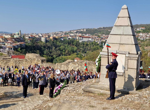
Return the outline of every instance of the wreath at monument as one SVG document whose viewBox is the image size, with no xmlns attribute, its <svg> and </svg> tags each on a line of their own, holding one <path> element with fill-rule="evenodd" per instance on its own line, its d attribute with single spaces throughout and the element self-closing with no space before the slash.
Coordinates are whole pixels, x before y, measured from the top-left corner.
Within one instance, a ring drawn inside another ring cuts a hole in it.
<svg viewBox="0 0 150 110">
<path fill-rule="evenodd" d="M 62 83 L 56 87 L 54 91 L 54 95 L 53 98 L 54 98 L 58 95 L 59 95 L 62 89 L 66 86 L 67 82 L 65 79 L 64 83 Z"/>
<path fill-rule="evenodd" d="M 96 60 L 96 72 L 100 72 L 100 67 L 101 61 L 101 57 L 100 54 Z"/>
</svg>

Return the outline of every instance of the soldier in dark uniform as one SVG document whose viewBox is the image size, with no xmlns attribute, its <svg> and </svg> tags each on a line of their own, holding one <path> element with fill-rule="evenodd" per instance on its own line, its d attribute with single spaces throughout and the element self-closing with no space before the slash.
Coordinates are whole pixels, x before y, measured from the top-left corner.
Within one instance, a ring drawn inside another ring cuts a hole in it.
<svg viewBox="0 0 150 110">
<path fill-rule="evenodd" d="M 147 77 L 149 80 L 150 78 L 150 70 L 148 70 Z"/>
<path fill-rule="evenodd" d="M 139 78 L 146 78 L 146 74 L 145 76 L 144 71 L 143 69 L 142 71 L 139 75 Z"/>
<path fill-rule="evenodd" d="M 117 70 L 118 63 L 116 59 L 118 55 L 116 55 L 116 54 L 112 52 L 112 62 L 105 67 L 109 70 L 109 76 L 107 77 L 109 77 L 110 91 L 110 97 L 106 99 L 108 100 L 112 100 L 116 98 L 114 96 L 115 92 L 115 84 L 117 76 L 116 70 Z"/>
</svg>

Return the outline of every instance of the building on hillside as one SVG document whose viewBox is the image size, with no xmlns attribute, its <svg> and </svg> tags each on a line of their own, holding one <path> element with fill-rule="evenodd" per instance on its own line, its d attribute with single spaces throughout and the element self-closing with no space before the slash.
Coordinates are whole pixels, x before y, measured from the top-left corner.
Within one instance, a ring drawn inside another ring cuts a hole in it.
<svg viewBox="0 0 150 110">
<path fill-rule="evenodd" d="M 0 36 L 0 41 L 3 42 L 4 40 L 4 36 Z"/>
<path fill-rule="evenodd" d="M 14 43 L 13 45 L 12 43 L 13 48 L 19 48 L 20 47 L 18 43 Z"/>
<path fill-rule="evenodd" d="M 9 35 L 2 35 L 6 38 L 11 38 L 11 35 L 7 34 Z"/>
<path fill-rule="evenodd" d="M 72 39 L 72 37 L 68 36 L 67 39 Z"/>
<path fill-rule="evenodd" d="M 5 45 L 9 46 L 12 45 L 12 42 L 10 41 L 6 42 L 5 41 Z"/>
<path fill-rule="evenodd" d="M 3 46 L 1 45 L 5 45 L 5 42 L 0 41 L 0 45 Z"/>
<path fill-rule="evenodd" d="M 41 37 L 41 41 L 45 43 L 46 43 L 46 37 Z"/>
<path fill-rule="evenodd" d="M 64 40 L 64 37 L 60 37 L 60 40 Z"/>
<path fill-rule="evenodd" d="M 14 38 L 20 38 L 21 37 L 20 32 L 16 32 L 14 35 Z"/>
<path fill-rule="evenodd" d="M 21 47 L 25 47 L 25 43 L 23 42 L 19 42 L 19 43 Z"/>
<path fill-rule="evenodd" d="M 56 40 L 57 38 L 53 36 L 49 38 L 52 40 Z"/>
<path fill-rule="evenodd" d="M 13 50 L 13 47 L 11 46 L 6 46 L 6 51 Z"/>
<path fill-rule="evenodd" d="M 89 36 L 80 36 L 76 39 L 80 41 L 78 42 L 93 42 L 95 40 Z"/>
<path fill-rule="evenodd" d="M 78 60 L 82 60 L 81 59 L 77 57 L 77 58 L 74 59 L 75 62 L 80 61 Z"/>
<path fill-rule="evenodd" d="M 21 30 L 19 30 L 19 36 L 21 36 Z"/>
<path fill-rule="evenodd" d="M 29 39 L 30 37 L 31 36 L 27 35 L 26 34 L 25 39 Z"/>
<path fill-rule="evenodd" d="M 140 31 L 145 29 L 145 27 L 141 27 L 136 29 L 138 30 L 136 31 Z"/>
</svg>

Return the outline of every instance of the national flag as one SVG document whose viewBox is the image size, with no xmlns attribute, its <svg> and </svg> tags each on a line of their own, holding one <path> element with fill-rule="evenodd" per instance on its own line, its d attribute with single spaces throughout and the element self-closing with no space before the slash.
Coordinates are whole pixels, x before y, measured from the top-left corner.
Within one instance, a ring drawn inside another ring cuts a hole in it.
<svg viewBox="0 0 150 110">
<path fill-rule="evenodd" d="M 110 48 L 112 47 L 108 44 L 106 44 L 106 47 Z"/>
<path fill-rule="evenodd" d="M 87 72 L 88 71 L 86 62 L 85 64 L 85 71 Z"/>
<path fill-rule="evenodd" d="M 149 68 L 150 70 L 150 65 Z"/>
</svg>

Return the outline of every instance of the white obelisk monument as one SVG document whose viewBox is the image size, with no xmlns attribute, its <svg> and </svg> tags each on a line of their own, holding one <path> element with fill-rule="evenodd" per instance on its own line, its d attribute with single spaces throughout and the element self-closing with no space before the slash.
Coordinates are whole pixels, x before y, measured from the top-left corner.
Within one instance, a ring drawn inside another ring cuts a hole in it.
<svg viewBox="0 0 150 110">
<path fill-rule="evenodd" d="M 112 29 L 107 41 L 106 44 L 108 43 L 111 47 L 109 50 L 110 54 L 110 62 L 111 60 L 111 52 L 113 52 L 117 54 L 118 55 L 117 60 L 119 65 L 118 66 L 117 72 L 116 87 L 118 89 L 123 89 L 129 91 L 136 90 L 139 84 L 139 72 L 141 52 L 139 48 L 138 44 L 134 30 L 131 20 L 130 13 L 129 15 L 128 7 L 125 5 L 124 5 L 121 10 Z M 109 79 L 107 78 L 105 78 L 106 73 L 107 57 L 107 49 L 105 45 L 101 53 L 100 51 L 101 59 L 101 73 L 100 82 L 99 84 L 109 88 Z"/>
</svg>

